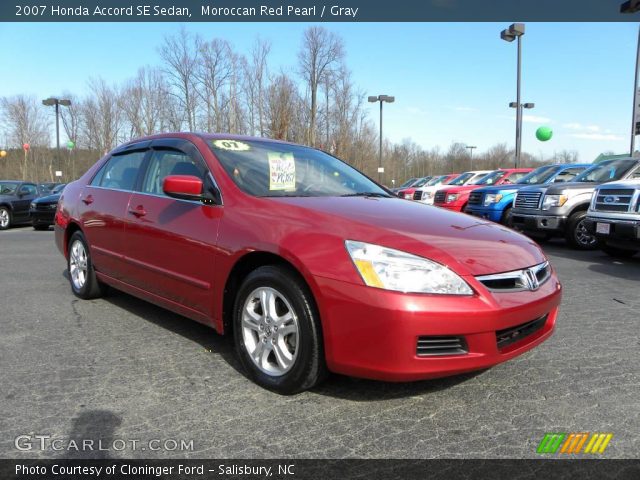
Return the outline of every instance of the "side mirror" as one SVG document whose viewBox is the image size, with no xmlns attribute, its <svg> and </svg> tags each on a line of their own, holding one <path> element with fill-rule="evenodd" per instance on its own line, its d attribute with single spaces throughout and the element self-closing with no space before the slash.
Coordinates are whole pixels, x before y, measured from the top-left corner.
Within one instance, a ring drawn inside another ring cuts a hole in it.
<svg viewBox="0 0 640 480">
<path fill-rule="evenodd" d="M 198 177 L 187 175 L 169 175 L 163 179 L 163 190 L 165 194 L 171 197 L 180 199 L 200 201 L 204 199 L 203 192 L 203 182 Z"/>
</svg>

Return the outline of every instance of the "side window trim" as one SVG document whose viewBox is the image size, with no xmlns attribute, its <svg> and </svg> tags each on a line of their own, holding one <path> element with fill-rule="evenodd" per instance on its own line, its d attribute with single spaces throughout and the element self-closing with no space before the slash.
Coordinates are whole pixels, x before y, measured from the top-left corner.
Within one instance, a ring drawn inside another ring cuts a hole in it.
<svg viewBox="0 0 640 480">
<path fill-rule="evenodd" d="M 119 149 L 111 154 L 104 163 L 98 170 L 89 183 L 88 186 L 93 188 L 97 188 L 117 191 L 132 192 L 139 191 L 144 171 L 145 164 L 148 160 L 151 151 L 148 145 L 151 142 L 144 142 L 139 145 L 136 144 L 137 148 Z M 144 156 L 141 162 L 132 190 L 118 188 L 108 187 L 101 185 L 105 171 L 114 158 L 116 158 L 136 152 L 144 152 Z M 97 179 L 99 184 L 95 184 Z"/>
</svg>

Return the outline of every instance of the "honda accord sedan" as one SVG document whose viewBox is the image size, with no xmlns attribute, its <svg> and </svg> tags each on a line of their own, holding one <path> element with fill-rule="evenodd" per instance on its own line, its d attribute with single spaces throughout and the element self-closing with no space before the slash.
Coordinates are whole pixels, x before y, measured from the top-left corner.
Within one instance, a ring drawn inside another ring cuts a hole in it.
<svg viewBox="0 0 640 480">
<path fill-rule="evenodd" d="M 262 386 L 286 395 L 313 387 L 329 372 L 388 381 L 411 381 L 453 375 L 489 367 L 512 358 L 540 344 L 553 333 L 561 297 L 561 287 L 553 268 L 535 242 L 496 223 L 398 198 L 349 165 L 319 150 L 289 143 L 247 137 L 183 133 L 159 135 L 133 141 L 114 149 L 63 191 L 55 216 L 55 240 L 66 259 L 72 292 L 83 300 L 100 296 L 108 285 L 210 326 L 218 332 L 233 335 L 237 354 L 249 377 Z"/>
</svg>

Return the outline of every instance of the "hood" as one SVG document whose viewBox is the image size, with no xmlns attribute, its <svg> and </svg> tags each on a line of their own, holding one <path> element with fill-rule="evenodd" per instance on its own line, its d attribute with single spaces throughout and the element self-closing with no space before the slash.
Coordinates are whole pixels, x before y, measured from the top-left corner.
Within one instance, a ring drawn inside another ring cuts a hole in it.
<svg viewBox="0 0 640 480">
<path fill-rule="evenodd" d="M 61 195 L 62 194 L 51 194 L 53 195 L 49 195 L 37 198 L 38 199 L 33 200 L 33 203 L 43 204 L 50 203 L 57 203 Z"/>
<path fill-rule="evenodd" d="M 482 187 L 482 185 L 473 185 L 451 186 L 446 186 L 446 185 L 440 190 L 444 190 L 448 193 L 462 193 L 469 192 Z"/>
<path fill-rule="evenodd" d="M 558 183 L 552 184 L 546 188 L 546 194 L 560 194 L 563 192 L 570 192 L 576 194 L 588 192 L 592 192 L 596 187 L 603 183 L 589 182 L 568 182 L 564 183 Z"/>
<path fill-rule="evenodd" d="M 430 206 L 417 202 L 408 202 L 397 198 L 339 197 L 291 197 L 271 200 L 288 206 L 287 213 L 296 215 L 303 219 L 313 218 L 313 227 L 343 238 L 378 244 L 428 258 L 448 266 L 461 275 L 481 275 L 525 268 L 545 261 L 545 256 L 534 241 L 501 225 L 475 217 Z"/>
<path fill-rule="evenodd" d="M 512 193 L 531 185 L 517 184 L 503 184 L 505 185 L 500 185 L 486 186 L 478 189 L 478 191 L 484 194 L 491 193 L 498 193 L 505 192 Z"/>
</svg>

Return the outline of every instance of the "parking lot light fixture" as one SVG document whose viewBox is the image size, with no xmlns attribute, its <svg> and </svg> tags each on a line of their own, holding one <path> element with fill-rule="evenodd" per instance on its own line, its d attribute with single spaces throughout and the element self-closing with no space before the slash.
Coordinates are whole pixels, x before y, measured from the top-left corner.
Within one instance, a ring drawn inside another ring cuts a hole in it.
<svg viewBox="0 0 640 480">
<path fill-rule="evenodd" d="M 71 101 L 68 99 L 61 99 L 54 97 L 50 97 L 42 101 L 42 104 L 46 106 L 55 106 L 56 126 L 56 170 L 61 170 L 60 144 L 59 133 L 59 107 L 60 105 L 68 107 L 71 105 Z"/>
<path fill-rule="evenodd" d="M 378 178 L 378 183 L 382 183 L 382 174 L 383 170 L 382 161 L 382 155 L 383 133 L 383 102 L 392 103 L 395 101 L 395 97 L 387 95 L 379 95 L 377 96 L 368 96 L 368 102 L 372 103 L 379 102 L 380 104 L 380 122 L 379 145 L 379 155 Z"/>
</svg>

